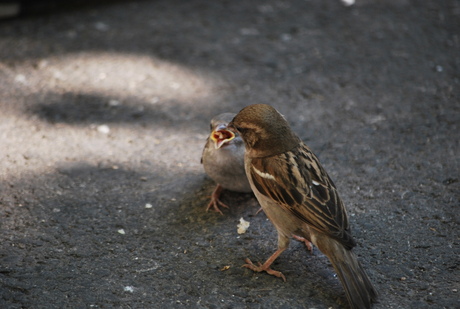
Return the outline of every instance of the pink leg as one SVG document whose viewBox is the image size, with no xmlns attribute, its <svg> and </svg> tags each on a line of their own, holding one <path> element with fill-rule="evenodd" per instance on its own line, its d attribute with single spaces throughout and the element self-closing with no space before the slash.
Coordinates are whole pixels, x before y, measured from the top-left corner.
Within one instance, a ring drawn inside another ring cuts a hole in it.
<svg viewBox="0 0 460 309">
<path fill-rule="evenodd" d="M 286 248 L 281 248 L 283 249 L 278 249 L 273 255 L 268 258 L 264 264 L 258 263 L 258 266 L 254 265 L 249 258 L 245 259 L 246 264 L 242 265 L 242 267 L 245 267 L 250 269 L 256 272 L 260 272 L 264 271 L 271 275 L 281 278 L 286 282 L 286 278 L 285 277 L 281 272 L 273 270 L 270 267 L 271 265 L 276 259 Z"/>
<path fill-rule="evenodd" d="M 301 242 L 305 242 L 303 243 L 305 244 L 307 248 L 310 253 L 313 253 L 313 248 L 312 243 L 303 237 L 301 237 L 296 235 L 292 235 L 293 238 Z"/>
<path fill-rule="evenodd" d="M 210 208 L 212 208 L 217 212 L 218 212 L 222 215 L 223 215 L 222 211 L 219 209 L 219 205 L 226 208 L 230 208 L 227 205 L 220 201 L 219 197 L 223 189 L 223 187 L 218 184 L 213 192 L 211 196 L 211 200 L 206 209 L 206 211 L 209 211 Z"/>
</svg>

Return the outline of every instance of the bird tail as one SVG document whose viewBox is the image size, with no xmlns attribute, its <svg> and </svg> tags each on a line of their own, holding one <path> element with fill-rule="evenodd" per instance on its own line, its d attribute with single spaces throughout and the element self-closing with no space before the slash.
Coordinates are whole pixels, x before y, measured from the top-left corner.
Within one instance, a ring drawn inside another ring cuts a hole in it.
<svg viewBox="0 0 460 309">
<path fill-rule="evenodd" d="M 356 309 L 369 309 L 377 299 L 378 294 L 371 282 L 364 269 L 353 252 L 335 240 L 330 238 L 328 239 L 322 239 L 327 243 L 318 242 L 318 247 L 330 260 L 343 286 L 351 308 Z"/>
</svg>

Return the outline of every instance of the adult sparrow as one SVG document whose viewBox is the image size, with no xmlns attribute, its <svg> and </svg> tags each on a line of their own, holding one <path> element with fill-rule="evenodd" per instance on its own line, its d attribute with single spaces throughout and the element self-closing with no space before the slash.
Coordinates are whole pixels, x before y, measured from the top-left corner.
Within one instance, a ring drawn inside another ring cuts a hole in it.
<svg viewBox="0 0 460 309">
<path fill-rule="evenodd" d="M 222 214 L 219 205 L 228 208 L 219 198 L 223 189 L 239 192 L 252 192 L 251 188 L 246 175 L 244 167 L 244 155 L 245 149 L 243 141 L 237 132 L 227 127 L 229 123 L 235 115 L 234 113 L 224 113 L 216 116 L 211 120 L 210 129 L 211 132 L 204 147 L 201 159 L 205 172 L 217 183 L 217 185 L 211 196 L 211 200 L 207 207 L 207 211 L 211 208 Z"/>
<path fill-rule="evenodd" d="M 278 231 L 278 248 L 274 254 L 268 258 L 264 264 L 254 265 L 248 258 L 243 266 L 258 272 L 265 272 L 285 279 L 283 274 L 270 268 L 274 260 L 288 247 L 291 236 L 296 235 L 310 241 L 329 258 L 345 290 L 347 298 L 352 308 L 370 308 L 377 298 L 377 293 L 352 249 L 356 244 L 351 233 L 345 208 L 334 184 L 312 151 L 296 136 L 283 116 L 273 107 L 263 104 L 246 106 L 237 114 L 229 125 L 229 129 L 234 127 L 243 139 L 246 148 L 245 159 L 245 168 L 251 187 L 264 211 Z"/>
</svg>

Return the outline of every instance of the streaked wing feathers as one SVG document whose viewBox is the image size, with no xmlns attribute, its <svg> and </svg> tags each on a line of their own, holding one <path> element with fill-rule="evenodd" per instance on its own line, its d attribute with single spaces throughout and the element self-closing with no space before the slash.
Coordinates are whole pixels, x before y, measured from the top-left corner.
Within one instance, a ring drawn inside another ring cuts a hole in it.
<svg viewBox="0 0 460 309">
<path fill-rule="evenodd" d="M 356 245 L 350 234 L 347 215 L 343 204 L 332 181 L 320 164 L 316 156 L 303 143 L 292 151 L 271 157 L 259 158 L 252 158 L 251 176 L 255 186 L 261 193 L 273 199 L 282 207 L 291 212 L 313 228 L 338 240 L 347 247 L 351 248 Z"/>
</svg>

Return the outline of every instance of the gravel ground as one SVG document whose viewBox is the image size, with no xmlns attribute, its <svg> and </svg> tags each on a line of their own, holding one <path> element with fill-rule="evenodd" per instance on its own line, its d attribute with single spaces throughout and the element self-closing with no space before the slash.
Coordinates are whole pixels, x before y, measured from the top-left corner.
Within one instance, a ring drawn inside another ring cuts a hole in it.
<svg viewBox="0 0 460 309">
<path fill-rule="evenodd" d="M 204 173 L 199 161 L 211 117 L 222 112 L 236 112 L 251 103 L 270 103 L 282 112 L 302 139 L 314 150 L 335 182 L 348 209 L 354 234 L 359 244 L 356 251 L 380 293 L 380 301 L 374 308 L 460 308 L 460 238 L 459 231 L 460 181 L 460 0 L 360 0 L 348 7 L 338 0 L 248 1 L 107 1 L 48 12 L 46 5 L 30 8 L 24 16 L 0 21 L 0 308 L 346 308 L 346 297 L 327 259 L 316 248 L 312 255 L 297 241 L 273 265 L 287 276 L 287 281 L 241 268 L 245 258 L 262 261 L 276 250 L 276 232 L 263 213 L 255 215 L 259 205 L 252 195 L 225 192 L 222 200 L 233 206 L 222 215 L 204 211 L 214 184 Z M 251 223 L 246 233 L 239 236 L 237 226 L 241 217 Z"/>
</svg>

